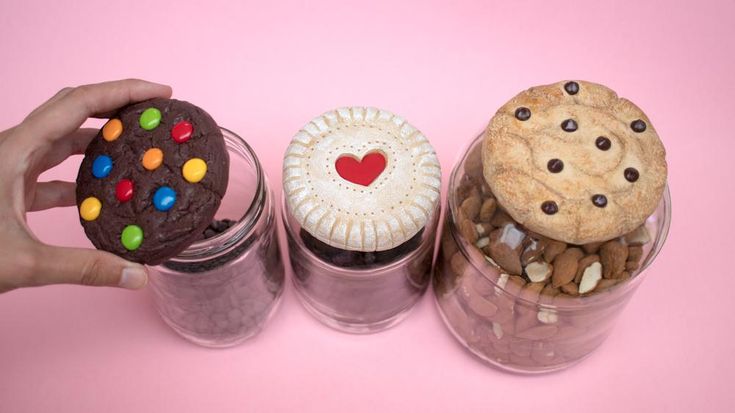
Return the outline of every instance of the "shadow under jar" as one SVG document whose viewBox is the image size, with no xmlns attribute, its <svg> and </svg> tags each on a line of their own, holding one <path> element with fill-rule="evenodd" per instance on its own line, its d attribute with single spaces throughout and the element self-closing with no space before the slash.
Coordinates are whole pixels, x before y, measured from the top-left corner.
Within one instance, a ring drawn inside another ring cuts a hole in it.
<svg viewBox="0 0 735 413">
<path fill-rule="evenodd" d="M 563 369 L 586 357 L 603 342 L 613 328 L 615 321 L 645 276 L 644 269 L 652 263 L 666 239 L 670 222 L 670 196 L 667 188 L 657 209 L 638 229 L 617 239 L 601 243 L 573 245 L 553 240 L 527 230 L 513 220 L 496 202 L 483 177 L 481 155 L 483 133 L 472 143 L 452 173 L 449 184 L 448 207 L 434 279 L 435 298 L 445 323 L 459 342 L 481 359 L 504 370 L 519 373 L 542 373 Z M 562 286 L 551 277 L 550 268 L 556 265 L 574 265 L 574 278 Z M 474 204 L 480 209 L 469 218 L 466 212 Z"/>
<path fill-rule="evenodd" d="M 193 343 L 208 347 L 227 347 L 236 345 L 257 334 L 275 311 L 284 287 L 284 270 L 279 251 L 273 194 L 269 190 L 266 177 L 256 156 L 244 140 L 232 132 L 223 128 L 222 130 L 230 159 L 230 176 L 227 190 L 213 222 L 200 239 L 177 256 L 158 266 L 150 268 L 150 281 L 157 309 L 162 318 L 174 331 Z"/>
<path fill-rule="evenodd" d="M 321 322 L 340 331 L 355 333 L 375 333 L 391 327 L 403 320 L 424 293 L 430 281 L 439 210 L 438 204 L 429 223 L 412 238 L 391 250 L 370 252 L 342 250 L 323 243 L 301 228 L 299 224 L 289 213 L 285 204 L 282 210 L 288 240 L 290 260 L 294 276 L 293 281 L 300 300 L 306 309 Z"/>
</svg>

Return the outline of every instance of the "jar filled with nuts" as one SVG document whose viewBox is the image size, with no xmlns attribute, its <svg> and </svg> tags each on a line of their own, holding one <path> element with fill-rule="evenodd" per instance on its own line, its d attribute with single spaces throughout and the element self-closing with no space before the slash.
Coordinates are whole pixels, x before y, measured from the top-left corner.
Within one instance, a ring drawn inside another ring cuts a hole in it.
<svg viewBox="0 0 735 413">
<path fill-rule="evenodd" d="M 448 209 L 434 281 L 435 296 L 443 319 L 456 338 L 476 356 L 504 370 L 527 374 L 560 370 L 586 357 L 605 340 L 618 316 L 646 274 L 642 271 L 653 261 L 665 241 L 670 221 L 670 200 L 666 184 L 665 150 L 642 111 L 603 86 L 579 81 L 536 87 L 520 94 L 500 109 L 484 132 L 473 141 L 453 170 L 449 186 Z"/>
<path fill-rule="evenodd" d="M 353 107 L 334 110 L 317 117 L 295 135 L 285 154 L 283 179 L 284 199 L 283 214 L 296 290 L 304 307 L 321 322 L 340 331 L 359 333 L 378 332 L 398 323 L 418 301 L 429 284 L 440 204 L 441 171 L 433 148 L 422 134 L 401 118 L 389 112 L 373 108 Z"/>
<path fill-rule="evenodd" d="M 195 243 L 179 254 L 160 265 L 150 268 L 150 281 L 157 309 L 165 322 L 174 330 L 189 341 L 208 347 L 229 347 L 242 342 L 258 333 L 276 309 L 284 288 L 284 269 L 279 251 L 273 193 L 269 190 L 266 177 L 255 154 L 243 139 L 228 130 L 222 129 L 230 160 L 230 168 L 228 188 L 212 223 Z"/>
</svg>

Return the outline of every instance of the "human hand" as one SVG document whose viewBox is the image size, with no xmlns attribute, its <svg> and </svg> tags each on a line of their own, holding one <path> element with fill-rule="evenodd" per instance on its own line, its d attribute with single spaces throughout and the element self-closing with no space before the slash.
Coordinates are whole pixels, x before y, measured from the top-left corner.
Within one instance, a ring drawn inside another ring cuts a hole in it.
<svg viewBox="0 0 735 413">
<path fill-rule="evenodd" d="M 130 262 L 107 252 L 89 249 L 49 246 L 38 240 L 26 223 L 26 213 L 56 207 L 76 205 L 74 182 L 36 182 L 41 173 L 59 164 L 71 155 L 84 153 L 86 146 L 97 135 L 98 129 L 79 128 L 88 117 L 104 117 L 122 106 L 156 97 L 171 97 L 171 87 L 139 80 L 130 79 L 63 89 L 28 115 L 20 124 L 0 133 L 0 246 L 0 293 L 23 287 L 65 283 L 101 286 L 115 286 L 132 289 L 142 288 L 147 282 L 147 273 L 144 266 Z"/>
</svg>

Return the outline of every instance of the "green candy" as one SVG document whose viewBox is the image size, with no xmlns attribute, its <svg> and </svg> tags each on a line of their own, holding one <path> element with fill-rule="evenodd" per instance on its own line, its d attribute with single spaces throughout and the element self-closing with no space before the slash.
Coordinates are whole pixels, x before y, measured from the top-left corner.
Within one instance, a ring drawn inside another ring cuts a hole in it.
<svg viewBox="0 0 735 413">
<path fill-rule="evenodd" d="M 137 249 L 142 244 L 143 240 L 143 231 L 139 226 L 135 225 L 129 225 L 124 228 L 121 237 L 121 241 L 123 245 L 127 250 L 132 251 Z"/>
<path fill-rule="evenodd" d="M 139 119 L 139 123 L 142 128 L 146 130 L 151 130 L 156 128 L 160 124 L 161 118 L 161 112 L 156 108 L 147 108 L 141 115 Z"/>
</svg>

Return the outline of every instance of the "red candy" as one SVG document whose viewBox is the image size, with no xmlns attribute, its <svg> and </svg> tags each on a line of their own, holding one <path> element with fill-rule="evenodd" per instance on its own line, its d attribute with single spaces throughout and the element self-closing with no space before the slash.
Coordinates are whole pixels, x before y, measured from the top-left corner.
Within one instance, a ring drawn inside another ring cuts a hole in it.
<svg viewBox="0 0 735 413">
<path fill-rule="evenodd" d="M 121 202 L 127 202 L 132 198 L 133 194 L 133 181 L 126 179 L 122 179 L 117 183 L 116 188 L 116 195 L 117 199 Z"/>
<path fill-rule="evenodd" d="M 191 123 L 184 120 L 176 124 L 171 130 L 171 135 L 172 139 L 178 143 L 183 143 L 190 139 L 193 132 L 193 127 Z"/>
</svg>

